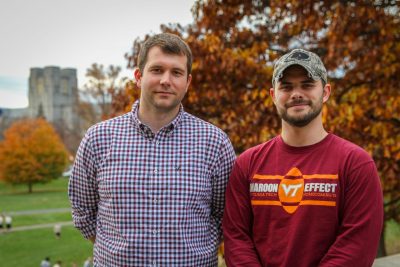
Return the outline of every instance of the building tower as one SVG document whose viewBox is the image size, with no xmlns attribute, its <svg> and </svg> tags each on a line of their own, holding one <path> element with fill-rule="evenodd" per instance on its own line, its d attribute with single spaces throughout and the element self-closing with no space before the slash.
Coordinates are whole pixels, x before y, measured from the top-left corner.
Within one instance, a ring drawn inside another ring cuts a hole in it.
<svg viewBox="0 0 400 267">
<path fill-rule="evenodd" d="M 77 91 L 77 70 L 72 68 L 60 69 L 59 67 L 50 66 L 43 68 L 30 68 L 29 87 L 29 116 L 33 118 L 38 117 L 43 117 L 57 128 L 61 127 L 66 128 L 69 130 L 77 129 L 79 125 L 76 110 L 78 104 Z"/>
<path fill-rule="evenodd" d="M 77 73 L 76 69 L 68 68 L 63 69 L 53 66 L 49 66 L 44 68 L 30 68 L 28 100 L 29 98 L 28 116 L 32 118 L 43 117 L 54 126 L 69 151 L 76 151 L 81 137 L 80 122 L 78 114 L 79 101 L 78 98 Z"/>
</svg>

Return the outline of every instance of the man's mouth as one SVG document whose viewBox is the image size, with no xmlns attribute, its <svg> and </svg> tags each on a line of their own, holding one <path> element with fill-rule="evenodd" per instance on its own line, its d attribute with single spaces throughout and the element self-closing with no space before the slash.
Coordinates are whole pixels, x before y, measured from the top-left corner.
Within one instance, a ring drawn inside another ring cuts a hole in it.
<svg viewBox="0 0 400 267">
<path fill-rule="evenodd" d="M 160 94 L 171 95 L 175 95 L 171 92 L 165 91 L 155 91 L 155 94 Z"/>
<path fill-rule="evenodd" d="M 296 106 L 300 106 L 311 105 L 311 101 L 307 101 L 301 100 L 303 101 L 293 101 L 286 104 L 285 105 L 286 108 L 294 107 Z"/>
</svg>

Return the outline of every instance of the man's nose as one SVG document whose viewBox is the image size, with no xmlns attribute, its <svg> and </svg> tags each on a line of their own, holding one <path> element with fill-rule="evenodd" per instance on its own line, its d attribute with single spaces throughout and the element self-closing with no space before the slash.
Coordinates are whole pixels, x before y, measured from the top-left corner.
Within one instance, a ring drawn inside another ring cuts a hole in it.
<svg viewBox="0 0 400 267">
<path fill-rule="evenodd" d="M 292 92 L 291 97 L 292 99 L 296 99 L 303 98 L 303 94 L 302 90 L 300 86 L 294 86 Z"/>
<path fill-rule="evenodd" d="M 170 85 L 170 77 L 171 79 L 170 75 L 171 76 L 170 72 L 166 71 L 162 74 L 162 76 L 160 82 L 161 85 Z"/>
</svg>

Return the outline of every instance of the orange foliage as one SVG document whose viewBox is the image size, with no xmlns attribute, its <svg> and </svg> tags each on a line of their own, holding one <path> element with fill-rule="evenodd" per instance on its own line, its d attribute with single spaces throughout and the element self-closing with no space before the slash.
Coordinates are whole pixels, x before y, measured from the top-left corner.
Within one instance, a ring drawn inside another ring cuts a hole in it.
<svg viewBox="0 0 400 267">
<path fill-rule="evenodd" d="M 0 179 L 8 183 L 17 184 L 23 183 L 28 184 L 30 192 L 33 183 L 43 183 L 59 177 L 66 166 L 67 160 L 67 153 L 65 148 L 52 126 L 43 119 L 31 119 L 18 121 L 12 124 L 4 133 L 5 139 L 0 144 Z"/>
</svg>

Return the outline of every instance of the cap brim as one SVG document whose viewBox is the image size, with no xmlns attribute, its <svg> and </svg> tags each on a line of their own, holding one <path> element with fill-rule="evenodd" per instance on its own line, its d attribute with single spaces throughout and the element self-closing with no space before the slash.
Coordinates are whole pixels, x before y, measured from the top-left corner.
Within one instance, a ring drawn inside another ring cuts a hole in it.
<svg viewBox="0 0 400 267">
<path fill-rule="evenodd" d="M 313 76 L 311 69 L 306 64 L 302 64 L 298 62 L 294 62 L 290 63 L 282 69 L 276 74 L 275 83 L 276 79 L 280 80 L 283 76 L 283 72 L 289 67 L 296 65 L 298 65 L 302 67 L 306 70 L 309 75 L 309 77 L 316 81 L 320 80 L 321 79 L 318 75 L 318 77 Z"/>
</svg>

